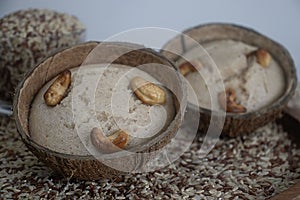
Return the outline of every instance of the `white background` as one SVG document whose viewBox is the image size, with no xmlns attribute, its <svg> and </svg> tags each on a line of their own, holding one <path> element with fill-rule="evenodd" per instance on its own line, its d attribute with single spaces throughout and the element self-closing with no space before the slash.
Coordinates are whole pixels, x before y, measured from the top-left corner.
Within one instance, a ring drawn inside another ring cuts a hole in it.
<svg viewBox="0 0 300 200">
<path fill-rule="evenodd" d="M 79 1 L 61 0 L 4 0 L 0 2 L 0 17 L 2 17 L 10 12 L 26 8 L 46 8 L 53 9 L 75 15 L 86 25 L 87 31 L 86 40 L 104 40 L 109 37 L 120 32 L 135 28 L 150 27 L 160 27 L 172 29 L 179 31 L 204 23 L 217 22 L 222 22 L 238 24 L 254 29 L 259 32 L 284 45 L 290 52 L 296 64 L 298 77 L 300 77 L 300 0 L 256 0 L 246 1 L 228 0 L 224 1 L 220 0 L 198 1 L 200 0 L 188 1 L 162 0 L 141 1 L 143 0 L 109 0 L 105 1 L 99 0 L 83 0 Z"/>
</svg>

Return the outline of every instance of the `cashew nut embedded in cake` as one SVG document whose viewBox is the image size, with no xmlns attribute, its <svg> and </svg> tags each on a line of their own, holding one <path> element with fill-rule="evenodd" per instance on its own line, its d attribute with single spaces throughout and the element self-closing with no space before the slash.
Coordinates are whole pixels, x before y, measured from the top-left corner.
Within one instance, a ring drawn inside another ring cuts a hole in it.
<svg viewBox="0 0 300 200">
<path fill-rule="evenodd" d="M 129 140 L 129 136 L 125 131 L 121 130 L 119 130 L 113 133 L 107 137 L 102 133 L 100 129 L 95 127 L 95 128 L 92 129 L 91 134 L 91 141 L 95 148 L 101 152 L 106 153 L 112 153 L 120 150 L 125 148 Z"/>
<path fill-rule="evenodd" d="M 262 49 L 258 49 L 256 53 L 256 57 L 257 61 L 260 65 L 264 67 L 268 67 L 270 63 L 271 59 L 271 56 L 270 55 L 266 50 Z"/>
<path fill-rule="evenodd" d="M 235 91 L 231 88 L 227 88 L 226 91 L 219 94 L 219 102 L 221 106 L 226 112 L 235 113 L 244 113 L 248 110 L 243 106 L 241 105 L 236 102 L 236 95 Z"/>
<path fill-rule="evenodd" d="M 130 83 L 131 87 L 135 94 L 143 103 L 151 105 L 160 104 L 164 104 L 166 100 L 166 95 L 164 90 L 160 87 L 155 84 L 143 79 L 139 77 L 136 77 L 132 79 Z"/>
<path fill-rule="evenodd" d="M 68 70 L 66 70 L 60 74 L 59 75 L 51 85 L 45 93 L 44 96 L 45 103 L 49 106 L 55 106 L 61 102 L 61 101 L 64 97 L 71 83 L 71 72 Z"/>
<path fill-rule="evenodd" d="M 191 72 L 195 72 L 198 70 L 196 69 L 202 67 L 202 63 L 199 62 L 201 61 L 195 60 L 191 62 L 186 62 L 180 65 L 179 68 L 179 72 L 184 76 L 185 76 L 189 73 Z"/>
<path fill-rule="evenodd" d="M 271 61 L 271 54 L 270 56 L 269 52 L 262 48 L 260 48 L 248 54 L 247 53 L 247 57 L 253 56 L 255 55 L 257 63 L 261 65 L 261 66 L 265 68 L 268 67 Z"/>
</svg>

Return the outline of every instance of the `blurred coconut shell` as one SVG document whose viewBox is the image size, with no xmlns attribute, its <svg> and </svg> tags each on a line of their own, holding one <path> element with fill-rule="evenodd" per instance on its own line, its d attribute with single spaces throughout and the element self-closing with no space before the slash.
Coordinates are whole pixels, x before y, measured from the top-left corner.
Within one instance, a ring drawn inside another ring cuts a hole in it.
<svg viewBox="0 0 300 200">
<path fill-rule="evenodd" d="M 226 113 L 226 116 L 224 126 L 222 130 L 222 134 L 232 137 L 244 134 L 249 133 L 281 116 L 282 111 L 294 94 L 297 83 L 296 70 L 292 59 L 288 51 L 281 45 L 267 37 L 251 29 L 237 25 L 217 23 L 211 23 L 198 26 L 185 30 L 182 34 L 175 37 L 166 43 L 161 50 L 162 55 L 163 55 L 170 60 L 175 63 L 188 51 L 195 47 L 195 43 L 191 40 L 185 39 L 189 37 L 201 44 L 213 41 L 226 39 L 240 41 L 250 45 L 263 48 L 269 52 L 282 68 L 285 74 L 286 82 L 285 90 L 282 96 L 272 104 L 257 111 L 241 114 Z M 211 122 L 212 114 L 211 110 L 200 107 L 200 114 L 199 131 L 206 133 Z M 194 107 L 190 103 L 188 107 Z"/>
</svg>

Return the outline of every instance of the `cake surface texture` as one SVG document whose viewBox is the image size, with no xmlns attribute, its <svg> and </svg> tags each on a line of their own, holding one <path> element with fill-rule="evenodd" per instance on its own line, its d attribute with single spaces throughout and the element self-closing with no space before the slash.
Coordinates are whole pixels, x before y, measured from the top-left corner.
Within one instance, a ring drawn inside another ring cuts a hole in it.
<svg viewBox="0 0 300 200">
<path fill-rule="evenodd" d="M 272 56 L 267 67 L 262 66 L 254 55 L 252 55 L 258 48 L 239 41 L 229 40 L 217 40 L 210 42 L 204 43 L 203 47 L 207 53 L 197 54 L 204 51 L 196 48 L 195 48 L 187 52 L 184 57 L 189 60 L 196 60 L 196 66 L 200 73 L 189 73 L 185 76 L 198 97 L 198 102 L 190 102 L 204 108 L 211 109 L 212 102 L 216 109 L 222 109 L 220 104 L 218 95 L 229 88 L 235 92 L 236 102 L 246 108 L 247 112 L 256 111 L 275 102 L 283 93 L 285 89 L 285 79 L 283 70 Z M 190 90 L 189 93 L 194 92 Z M 225 85 L 221 87 L 223 83 Z M 210 90 L 214 92 L 209 92 Z"/>
<path fill-rule="evenodd" d="M 166 94 L 166 101 L 164 105 L 149 105 L 145 104 L 135 96 L 129 82 L 137 76 L 158 85 L 161 84 L 149 74 L 137 68 L 122 65 L 114 64 L 108 66 L 105 64 L 99 64 L 70 69 L 72 76 L 71 85 L 67 94 L 58 105 L 52 107 L 46 105 L 43 96 L 55 79 L 45 84 L 36 96 L 32 104 L 29 121 L 31 138 L 39 144 L 52 150 L 62 153 L 80 155 L 89 155 L 88 149 L 93 148 L 90 139 L 91 130 L 95 127 L 99 128 L 106 136 L 121 129 L 126 131 L 131 136 L 126 148 L 130 148 L 137 145 L 141 145 L 157 134 L 166 129 L 175 116 L 175 111 L 173 98 L 170 92 L 161 85 Z"/>
</svg>

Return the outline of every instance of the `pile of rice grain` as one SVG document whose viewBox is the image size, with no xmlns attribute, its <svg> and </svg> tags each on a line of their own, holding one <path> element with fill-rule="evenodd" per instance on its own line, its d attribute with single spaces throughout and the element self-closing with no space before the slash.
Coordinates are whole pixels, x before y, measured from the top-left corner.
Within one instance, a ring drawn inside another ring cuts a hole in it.
<svg viewBox="0 0 300 200">
<path fill-rule="evenodd" d="M 29 9 L 25 10 L 21 10 L 7 15 L 0 19 L 0 98 L 6 100 L 11 100 L 16 86 L 22 78 L 25 72 L 54 51 L 63 47 L 67 47 L 73 45 L 82 41 L 85 31 L 83 24 L 75 17 L 67 14 L 45 9 Z"/>
<path fill-rule="evenodd" d="M 261 128 L 252 134 L 231 139 L 221 139 L 210 153 L 205 158 L 199 159 L 200 153 L 199 149 L 203 141 L 202 137 L 193 143 L 188 151 L 176 162 L 165 168 L 151 173 L 122 176 L 115 180 L 81 181 L 63 179 L 57 176 L 29 152 L 18 136 L 13 122 L 4 118 L 0 118 L 0 197 L 7 199 L 15 198 L 46 199 L 76 198 L 81 199 L 193 199 L 265 199 L 283 191 L 300 179 L 300 151 L 289 138 L 287 133 L 283 131 L 281 126 L 274 123 L 269 124 Z"/>
</svg>

